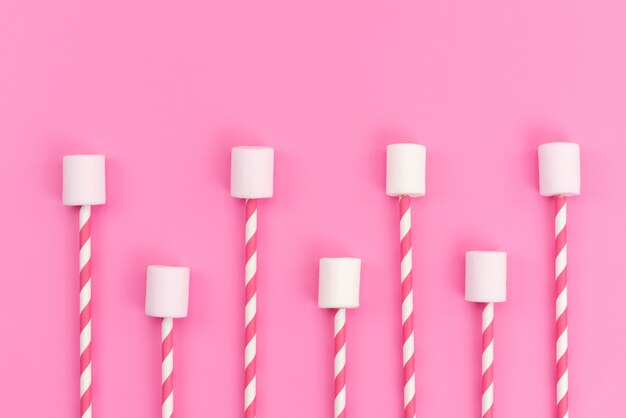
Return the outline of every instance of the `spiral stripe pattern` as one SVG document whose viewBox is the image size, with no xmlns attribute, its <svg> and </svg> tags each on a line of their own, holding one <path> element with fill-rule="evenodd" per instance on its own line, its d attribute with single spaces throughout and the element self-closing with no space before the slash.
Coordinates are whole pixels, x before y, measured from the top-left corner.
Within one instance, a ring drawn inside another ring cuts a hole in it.
<svg viewBox="0 0 626 418">
<path fill-rule="evenodd" d="M 493 418 L 494 393 L 493 374 L 494 346 L 493 330 L 494 314 L 494 303 L 485 303 L 482 315 L 482 414 L 482 418 Z"/>
<path fill-rule="evenodd" d="M 556 296 L 556 328 L 557 332 L 556 349 L 556 370 L 557 418 L 568 418 L 569 413 L 568 408 L 568 343 L 567 296 L 567 246 L 566 225 L 567 221 L 566 210 L 566 198 L 562 196 L 556 198 L 555 211 L 555 256 Z"/>
<path fill-rule="evenodd" d="M 80 283 L 80 293 L 79 297 L 80 311 L 80 414 L 81 418 L 92 418 L 92 383 L 91 328 L 91 207 L 86 205 L 80 207 L 79 214 L 79 261 L 80 271 L 79 275 Z"/>
<path fill-rule="evenodd" d="M 161 345 L 162 357 L 162 418 L 169 418 L 173 417 L 174 411 L 173 369 L 174 363 L 173 338 L 173 318 L 163 318 L 162 323 L 162 341 Z"/>
<path fill-rule="evenodd" d="M 245 255 L 246 259 L 245 272 L 245 369 L 244 414 L 245 418 L 256 418 L 256 313 L 257 309 L 256 302 L 257 296 L 256 283 L 257 261 L 257 245 L 256 241 L 257 223 L 257 201 L 253 199 L 247 199 L 245 208 L 246 214 L 245 237 Z"/>
<path fill-rule="evenodd" d="M 403 196 L 399 198 L 400 208 L 401 272 L 402 308 L 402 329 L 403 351 L 403 371 L 404 393 L 404 418 L 415 418 L 416 414 L 415 395 L 414 339 L 413 304 L 412 263 L 411 220 L 411 205 L 409 196 Z"/>
<path fill-rule="evenodd" d="M 346 363 L 346 309 L 338 309 L 335 314 L 334 323 L 334 391 L 335 395 L 334 404 L 334 418 L 346 418 L 346 373 L 345 369 Z"/>
</svg>

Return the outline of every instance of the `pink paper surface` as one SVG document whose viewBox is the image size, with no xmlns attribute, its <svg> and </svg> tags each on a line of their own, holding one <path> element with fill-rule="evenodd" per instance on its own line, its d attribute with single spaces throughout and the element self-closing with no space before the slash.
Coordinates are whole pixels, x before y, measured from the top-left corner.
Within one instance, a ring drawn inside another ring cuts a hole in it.
<svg viewBox="0 0 626 418">
<path fill-rule="evenodd" d="M 96 417 L 148 418 L 160 415 L 160 323 L 144 314 L 146 265 L 177 264 L 191 267 L 190 317 L 175 321 L 175 399 L 177 417 L 242 417 L 243 404 L 244 203 L 229 196 L 230 147 L 243 144 L 272 145 L 276 150 L 274 198 L 259 203 L 258 418 L 316 418 L 332 416 L 332 313 L 317 308 L 317 260 L 324 255 L 362 257 L 361 307 L 348 312 L 348 415 L 361 418 L 401 417 L 402 403 L 398 201 L 385 195 L 385 144 L 412 140 L 427 145 L 427 196 L 413 200 L 417 416 L 435 418 L 479 417 L 480 411 L 480 307 L 464 301 L 464 251 L 472 249 L 505 250 L 509 255 L 508 301 L 495 307 L 495 415 L 509 418 L 554 417 L 554 360 L 553 201 L 538 196 L 537 145 L 552 140 L 570 140 L 582 144 L 582 196 L 569 199 L 570 411 L 577 418 L 620 416 L 626 358 L 624 257 L 626 149 L 626 3 L 620 0 L 351 1 L 167 2 L 111 0 L 106 2 L 1 0 L 0 5 L 0 247 L 2 275 L 0 279 L 0 385 L 2 416 L 62 418 L 78 417 L 78 211 L 61 204 L 61 157 L 73 153 L 104 153 L 107 157 L 107 204 L 93 209 L 93 320 L 94 412 Z"/>
</svg>

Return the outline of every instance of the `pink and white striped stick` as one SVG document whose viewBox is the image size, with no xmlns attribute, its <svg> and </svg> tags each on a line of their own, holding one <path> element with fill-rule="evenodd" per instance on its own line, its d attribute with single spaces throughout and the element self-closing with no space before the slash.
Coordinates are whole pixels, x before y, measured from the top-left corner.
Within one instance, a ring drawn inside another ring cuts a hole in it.
<svg viewBox="0 0 626 418">
<path fill-rule="evenodd" d="M 173 318 L 162 318 L 162 325 L 161 349 L 162 355 L 162 418 L 172 418 L 174 415 L 174 400 L 173 377 L 174 358 L 173 343 Z"/>
<path fill-rule="evenodd" d="M 562 196 L 555 197 L 555 266 L 556 288 L 556 367 L 557 418 L 567 418 L 569 413 L 568 409 L 568 332 L 567 307 L 568 303 L 567 298 L 567 245 L 566 226 L 567 222 L 566 209 L 566 198 Z"/>
<path fill-rule="evenodd" d="M 256 303 L 256 299 L 257 245 L 256 241 L 257 225 L 257 201 L 254 199 L 247 199 L 245 207 L 246 216 L 245 233 L 245 257 L 246 261 L 245 268 L 245 367 L 244 414 L 245 418 L 256 418 L 256 314 L 257 310 Z"/>
<path fill-rule="evenodd" d="M 91 333 L 91 206 L 87 205 L 82 205 L 79 211 L 79 238 L 80 288 L 80 402 L 80 414 L 81 418 L 91 418 L 92 414 L 92 369 L 91 342 L 92 338 Z"/>
<path fill-rule="evenodd" d="M 334 405 L 334 418 L 346 418 L 346 374 L 345 370 L 346 362 L 346 308 L 341 308 L 336 310 L 334 321 L 334 390 L 335 394 Z"/>
<path fill-rule="evenodd" d="M 494 320 L 494 303 L 485 303 L 483 308 L 482 319 L 482 406 L 482 418 L 493 418 L 494 393 L 493 376 L 494 346 L 493 324 Z"/>
<path fill-rule="evenodd" d="M 416 416 L 415 397 L 415 377 L 414 352 L 413 297 L 412 270 L 411 214 L 411 199 L 407 196 L 402 196 L 399 198 L 400 208 L 401 275 L 402 305 L 402 329 L 403 351 L 403 370 L 404 392 L 404 418 L 413 418 Z"/>
</svg>

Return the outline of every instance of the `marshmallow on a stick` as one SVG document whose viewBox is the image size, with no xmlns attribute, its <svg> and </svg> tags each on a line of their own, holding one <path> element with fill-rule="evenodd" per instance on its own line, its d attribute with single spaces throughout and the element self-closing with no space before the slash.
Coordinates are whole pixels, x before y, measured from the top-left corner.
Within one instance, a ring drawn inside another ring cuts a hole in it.
<svg viewBox="0 0 626 418">
<path fill-rule="evenodd" d="M 505 252 L 487 251 L 471 251 L 466 253 L 466 300 L 473 302 L 483 303 L 482 318 L 482 389 L 481 414 L 482 418 L 493 418 L 494 400 L 493 366 L 494 358 L 494 303 L 506 301 L 506 290 L 507 256 Z"/>
<path fill-rule="evenodd" d="M 90 418 L 92 414 L 92 377 L 94 373 L 92 368 L 91 355 L 92 330 L 91 321 L 91 206 L 104 204 L 106 199 L 105 184 L 105 159 L 103 155 L 69 155 L 63 157 L 63 204 L 69 206 L 79 206 L 79 242 L 80 326 L 80 418 Z"/>
<path fill-rule="evenodd" d="M 539 177 L 540 195 L 554 197 L 555 201 L 555 269 L 556 291 L 556 371 L 557 375 L 556 392 L 556 400 L 557 418 L 565 418 L 569 416 L 568 397 L 569 393 L 568 372 L 568 330 L 567 311 L 568 307 L 567 288 L 567 237 L 566 233 L 567 219 L 567 206 L 566 197 L 571 196 L 576 196 L 580 194 L 580 149 L 578 144 L 563 142 L 554 142 L 540 145 L 538 150 L 539 158 Z"/>
<path fill-rule="evenodd" d="M 416 418 L 415 391 L 414 340 L 413 311 L 412 256 L 411 231 L 411 198 L 424 196 L 426 191 L 425 176 L 426 148 L 422 145 L 410 143 L 389 144 L 387 150 L 386 181 L 386 189 L 388 196 L 399 197 L 400 220 L 401 280 L 402 302 L 402 336 L 404 403 L 404 418 Z"/>
<path fill-rule="evenodd" d="M 245 349 L 244 414 L 245 418 L 256 418 L 256 330 L 257 294 L 256 290 L 257 270 L 257 199 L 273 197 L 273 178 L 274 152 L 273 148 L 257 146 L 239 146 L 232 149 L 231 160 L 231 195 L 236 198 L 245 199 L 245 299 Z"/>
<path fill-rule="evenodd" d="M 334 404 L 334 418 L 344 417 L 346 413 L 346 309 L 359 307 L 359 295 L 361 260 L 357 258 L 321 258 L 319 268 L 319 288 L 318 303 L 320 308 L 336 309 L 334 323 Z"/>
<path fill-rule="evenodd" d="M 174 410 L 174 388 L 173 383 L 174 353 L 173 318 L 186 318 L 188 311 L 189 285 L 189 269 L 185 267 L 152 265 L 147 267 L 147 275 L 145 311 L 147 315 L 162 319 L 161 323 L 162 385 L 162 418 L 173 418 Z"/>
</svg>

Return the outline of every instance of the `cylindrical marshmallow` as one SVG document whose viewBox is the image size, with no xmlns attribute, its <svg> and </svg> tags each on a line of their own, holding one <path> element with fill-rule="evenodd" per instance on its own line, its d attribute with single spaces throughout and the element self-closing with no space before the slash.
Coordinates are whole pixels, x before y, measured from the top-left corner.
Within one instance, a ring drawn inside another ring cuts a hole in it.
<svg viewBox="0 0 626 418">
<path fill-rule="evenodd" d="M 563 142 L 554 142 L 540 145 L 538 149 L 539 159 L 539 172 L 540 194 L 544 196 L 571 196 L 580 194 L 580 149 L 578 144 Z"/>
<path fill-rule="evenodd" d="M 106 199 L 105 186 L 105 157 L 102 155 L 69 155 L 63 157 L 63 204 L 70 206 L 97 205 L 104 204 Z"/>
<path fill-rule="evenodd" d="M 505 252 L 489 251 L 470 251 L 466 253 L 465 290 L 466 300 L 474 302 L 483 302 L 485 303 L 504 302 L 506 299 L 507 254 Z"/>
<path fill-rule="evenodd" d="M 409 143 L 401 143 L 387 145 L 386 186 L 386 191 L 389 196 L 405 196 L 416 197 L 425 195 L 426 190 L 425 181 L 426 148 L 422 145 Z"/>
<path fill-rule="evenodd" d="M 187 316 L 189 291 L 189 268 L 185 267 L 171 266 L 148 266 L 147 274 L 146 303 L 145 309 L 147 315 L 162 318 L 179 318 Z"/>
<path fill-rule="evenodd" d="M 232 148 L 231 163 L 231 195 L 234 197 L 247 199 L 268 198 L 273 196 L 273 178 L 274 152 L 273 148 L 256 146 L 241 146 Z"/>
<path fill-rule="evenodd" d="M 319 275 L 319 298 L 318 302 L 320 308 L 355 308 L 359 306 L 359 291 L 361 260 L 357 258 L 320 258 Z"/>
</svg>

